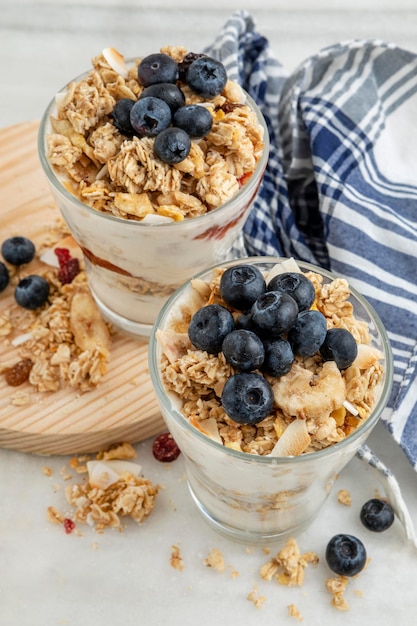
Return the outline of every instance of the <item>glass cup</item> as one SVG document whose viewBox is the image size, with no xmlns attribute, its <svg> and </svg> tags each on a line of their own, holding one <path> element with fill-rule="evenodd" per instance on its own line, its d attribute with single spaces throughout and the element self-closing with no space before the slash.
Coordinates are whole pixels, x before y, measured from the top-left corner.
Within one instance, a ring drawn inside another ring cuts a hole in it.
<svg viewBox="0 0 417 626">
<path fill-rule="evenodd" d="M 38 150 L 41 163 L 56 203 L 75 240 L 83 251 L 89 286 L 104 317 L 120 329 L 132 335 L 147 337 L 162 306 L 171 294 L 193 274 L 213 264 L 231 257 L 231 249 L 241 232 L 260 185 L 269 155 L 269 141 L 267 128 L 262 114 L 252 99 L 246 94 L 248 104 L 256 113 L 257 119 L 263 130 L 264 151 L 252 175 L 232 199 L 203 215 L 178 221 L 159 223 L 146 223 L 125 219 L 98 211 L 83 203 L 68 191 L 56 174 L 47 158 L 46 137 L 51 132 L 50 117 L 56 108 L 56 98 L 52 101 L 44 113 L 39 129 Z"/>
<path fill-rule="evenodd" d="M 192 426 L 180 413 L 177 397 L 167 391 L 162 381 L 160 369 L 161 347 L 157 339 L 159 331 L 166 329 L 173 320 L 178 318 L 179 306 L 189 298 L 191 289 L 189 280 L 172 296 L 161 311 L 151 335 L 149 347 L 149 365 L 152 382 L 167 426 L 182 452 L 185 460 L 188 486 L 195 503 L 205 519 L 215 530 L 232 539 L 250 543 L 264 543 L 294 536 L 306 528 L 320 511 L 331 491 L 335 479 L 365 441 L 378 421 L 386 404 L 391 390 L 393 373 L 392 356 L 388 337 L 380 319 L 368 302 L 352 286 L 350 300 L 354 306 L 355 317 L 368 323 L 373 345 L 383 354 L 384 374 L 378 388 L 375 405 L 371 414 L 354 432 L 341 441 L 318 451 L 290 457 L 259 456 L 234 450 L 214 441 Z M 221 266 L 226 267 L 244 262 L 254 263 L 261 270 L 268 270 L 282 259 L 267 257 L 234 260 Z M 298 262 L 300 269 L 305 272 L 311 270 L 322 275 L 324 284 L 335 278 L 331 273 L 306 263 Z M 212 269 L 200 273 L 197 277 L 210 280 Z"/>
</svg>

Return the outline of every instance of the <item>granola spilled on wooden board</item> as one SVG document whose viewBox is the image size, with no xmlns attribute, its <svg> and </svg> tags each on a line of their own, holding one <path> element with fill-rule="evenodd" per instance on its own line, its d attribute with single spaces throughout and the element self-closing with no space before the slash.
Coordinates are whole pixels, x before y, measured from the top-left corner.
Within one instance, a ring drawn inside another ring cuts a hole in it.
<svg viewBox="0 0 417 626">
<path fill-rule="evenodd" d="M 56 109 L 50 117 L 51 128 L 47 138 L 47 156 L 57 175 L 62 178 L 67 189 L 84 203 L 98 211 L 133 220 L 141 220 L 157 215 L 177 221 L 201 215 L 221 205 L 234 196 L 254 171 L 264 148 L 263 129 L 258 122 L 255 112 L 248 106 L 244 92 L 237 83 L 228 79 L 220 94 L 209 98 L 198 95 L 192 91 L 181 76 L 177 83 L 185 96 L 185 105 L 202 104 L 212 115 L 212 128 L 206 136 L 192 140 L 189 154 L 180 163 L 168 164 L 154 154 L 154 136 L 128 136 L 121 133 L 114 123 L 113 110 L 117 102 L 125 98 L 135 101 L 139 99 L 144 89 L 138 78 L 139 59 L 126 64 L 121 54 L 110 48 L 92 59 L 92 69 L 79 79 L 71 82 L 56 98 Z M 168 46 L 160 50 L 181 64 L 187 56 L 187 49 Z"/>
<path fill-rule="evenodd" d="M 167 390 L 181 399 L 180 410 L 189 423 L 212 439 L 234 450 L 257 455 L 278 454 L 282 456 L 309 453 L 325 448 L 343 440 L 368 418 L 374 405 L 378 386 L 384 372 L 381 352 L 370 345 L 371 339 L 367 323 L 355 317 L 352 303 L 348 300 L 350 295 L 349 283 L 339 277 L 326 283 L 320 274 L 310 271 L 305 274 L 315 287 L 315 299 L 311 308 L 319 311 L 325 316 L 327 327 L 348 329 L 358 344 L 358 353 L 352 364 L 345 369 L 339 369 L 334 361 L 324 361 L 319 352 L 310 357 L 296 356 L 289 372 L 276 378 L 263 374 L 273 389 L 274 403 L 270 415 L 255 424 L 241 424 L 229 417 L 222 406 L 221 397 L 224 384 L 236 372 L 222 352 L 211 354 L 194 346 L 188 336 L 188 326 L 194 312 L 208 304 L 220 304 L 231 310 L 221 297 L 219 286 L 223 268 L 213 270 L 212 279 L 206 282 L 199 278 L 192 281 L 188 300 L 182 299 L 178 309 L 171 318 L 168 327 L 158 330 L 157 337 L 162 353 L 160 364 L 162 381 Z M 293 271 L 298 268 L 293 260 L 288 260 Z"/>
<path fill-rule="evenodd" d="M 93 389 L 99 385 L 105 375 L 111 347 L 111 327 L 104 322 L 89 289 L 81 252 L 72 237 L 68 235 L 64 225 L 59 225 L 44 234 L 44 242 L 38 242 L 36 254 L 41 266 L 36 272 L 48 281 L 50 290 L 47 302 L 36 310 L 24 309 L 15 302 L 0 309 L 0 339 L 8 349 L 8 357 L 0 361 L 0 374 L 10 378 L 10 374 L 22 373 L 22 365 L 28 362 L 27 375 L 19 381 L 15 381 L 16 385 L 27 381 L 33 390 L 40 392 L 54 392 L 66 387 L 83 392 Z M 68 283 L 63 279 L 59 268 L 52 264 L 57 260 L 55 250 L 66 251 L 69 257 L 79 260 L 79 270 Z M 30 394 L 17 388 L 12 399 L 13 404 L 22 405 L 30 401 Z M 20 279 L 17 275 L 12 277 L 12 287 Z"/>
</svg>

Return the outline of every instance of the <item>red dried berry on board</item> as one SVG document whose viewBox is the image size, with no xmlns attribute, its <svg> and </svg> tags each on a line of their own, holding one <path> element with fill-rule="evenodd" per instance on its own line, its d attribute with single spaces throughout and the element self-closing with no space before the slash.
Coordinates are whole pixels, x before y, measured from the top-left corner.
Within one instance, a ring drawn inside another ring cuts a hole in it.
<svg viewBox="0 0 417 626">
<path fill-rule="evenodd" d="M 54 251 L 58 259 L 59 264 L 61 268 L 66 265 L 66 264 L 70 259 L 71 258 L 69 250 L 65 248 L 55 248 L 55 250 Z"/>
<path fill-rule="evenodd" d="M 154 456 L 158 461 L 165 462 L 171 462 L 178 458 L 180 451 L 175 441 L 172 436 L 169 432 L 165 432 L 160 435 L 154 440 L 152 450 Z"/>
<path fill-rule="evenodd" d="M 55 253 L 58 259 L 60 269 L 58 273 L 58 278 L 62 284 L 70 284 L 80 271 L 80 266 L 78 258 L 71 257 L 69 250 L 65 248 L 55 248 Z"/>
<path fill-rule="evenodd" d="M 33 364 L 33 362 L 28 358 L 19 361 L 10 367 L 5 370 L 5 375 L 6 383 L 10 386 L 18 386 L 22 384 L 28 380 Z"/>
<path fill-rule="evenodd" d="M 64 266 L 59 270 L 58 275 L 59 280 L 63 284 L 67 284 L 71 283 L 76 276 L 77 276 L 80 271 L 80 267 L 79 262 L 77 258 L 70 258 Z"/>
</svg>

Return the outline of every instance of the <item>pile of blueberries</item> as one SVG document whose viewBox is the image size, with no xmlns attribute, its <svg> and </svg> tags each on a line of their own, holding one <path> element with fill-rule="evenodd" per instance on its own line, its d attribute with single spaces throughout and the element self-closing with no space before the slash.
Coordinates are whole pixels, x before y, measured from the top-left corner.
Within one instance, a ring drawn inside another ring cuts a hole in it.
<svg viewBox="0 0 417 626">
<path fill-rule="evenodd" d="M 287 272 L 276 275 L 267 284 L 261 271 L 255 265 L 241 264 L 225 269 L 220 281 L 220 294 L 226 305 L 210 304 L 199 309 L 192 317 L 188 330 L 189 339 L 197 349 L 213 354 L 223 353 L 226 360 L 237 372 L 227 380 L 222 393 L 221 401 L 226 414 L 235 421 L 242 424 L 255 424 L 266 418 L 272 410 L 274 399 L 272 388 L 265 376 L 280 377 L 290 372 L 295 356 L 309 357 L 319 353 L 324 361 L 335 361 L 340 370 L 349 367 L 357 356 L 357 345 L 353 336 L 348 330 L 340 328 L 327 329 L 326 318 L 320 311 L 311 308 L 315 298 L 314 284 L 301 272 Z M 235 321 L 232 311 L 240 313 Z"/>
<path fill-rule="evenodd" d="M 227 73 L 222 63 L 204 54 L 189 53 L 180 64 L 171 57 L 163 53 L 154 53 L 142 59 L 138 66 L 138 80 L 144 88 L 137 101 L 126 98 L 120 99 L 116 104 L 112 113 L 113 123 L 120 132 L 126 136 L 155 137 L 154 152 L 159 159 L 169 164 L 179 163 L 188 156 L 191 146 L 191 139 L 197 139 L 206 136 L 212 128 L 212 115 L 206 106 L 195 104 L 185 105 L 185 96 L 179 85 L 182 81 L 198 95 L 208 99 L 212 98 L 221 93 L 227 81 Z"/>
<path fill-rule="evenodd" d="M 25 277 L 20 280 L 15 289 L 15 300 L 21 306 L 27 309 L 34 310 L 40 307 L 47 301 L 49 294 L 50 286 L 47 280 L 41 276 L 33 274 Z M 1 253 L 5 261 L 11 265 L 18 267 L 31 262 L 35 255 L 35 247 L 32 241 L 25 237 L 21 236 L 14 236 L 5 240 L 2 244 L 1 249 Z M 10 281 L 9 271 L 6 265 L 0 261 L 0 292 L 4 290 L 8 285 Z"/>
</svg>

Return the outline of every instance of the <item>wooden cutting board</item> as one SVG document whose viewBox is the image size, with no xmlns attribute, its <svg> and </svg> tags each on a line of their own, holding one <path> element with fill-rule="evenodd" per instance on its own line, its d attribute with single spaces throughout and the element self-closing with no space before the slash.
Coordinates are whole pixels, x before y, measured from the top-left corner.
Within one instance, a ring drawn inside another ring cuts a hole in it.
<svg viewBox="0 0 417 626">
<path fill-rule="evenodd" d="M 68 388 L 52 393 L 36 393 L 27 382 L 19 387 L 10 387 L 5 381 L 4 376 L 0 376 L 0 446 L 21 451 L 45 454 L 75 454 L 98 451 L 113 443 L 124 441 L 134 443 L 154 435 L 164 430 L 163 422 L 152 387 L 147 367 L 147 342 L 134 339 L 118 333 L 114 336 L 108 371 L 100 386 L 94 390 L 81 394 Z M 37 150 L 38 122 L 28 122 L 0 130 L 0 243 L 8 237 L 19 234 L 29 237 L 35 242 L 43 232 L 54 224 L 59 216 L 38 159 Z M 9 361 L 18 356 L 17 349 L 0 337 L 0 361 Z M 31 402 L 19 407 L 11 404 L 12 395 L 23 388 L 31 390 Z M 14 300 L 13 291 L 10 286 L 0 294 L 0 311 Z M 36 273 L 36 265 L 31 266 L 31 272 Z"/>
</svg>

